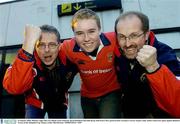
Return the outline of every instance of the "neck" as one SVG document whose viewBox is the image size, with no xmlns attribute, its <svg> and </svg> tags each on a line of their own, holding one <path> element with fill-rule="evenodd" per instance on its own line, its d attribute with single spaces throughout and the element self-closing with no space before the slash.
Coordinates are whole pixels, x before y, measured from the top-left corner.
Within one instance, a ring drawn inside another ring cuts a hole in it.
<svg viewBox="0 0 180 124">
<path fill-rule="evenodd" d="M 96 57 L 97 53 L 99 47 L 98 46 L 95 50 L 87 54 L 90 55 L 92 55 L 90 56 Z"/>
<path fill-rule="evenodd" d="M 49 70 L 52 70 L 56 65 L 56 60 L 50 65 L 45 65 L 43 66 Z"/>
<path fill-rule="evenodd" d="M 55 67 L 56 63 L 55 61 L 52 65 L 46 67 L 49 69 L 50 70 L 51 70 Z"/>
</svg>

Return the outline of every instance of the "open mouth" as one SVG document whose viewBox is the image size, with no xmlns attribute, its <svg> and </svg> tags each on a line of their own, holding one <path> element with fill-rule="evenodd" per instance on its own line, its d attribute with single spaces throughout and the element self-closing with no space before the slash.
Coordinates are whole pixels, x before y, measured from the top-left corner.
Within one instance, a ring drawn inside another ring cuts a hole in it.
<svg viewBox="0 0 180 124">
<path fill-rule="evenodd" d="M 52 57 L 52 55 L 47 55 L 49 56 L 44 56 L 45 61 L 51 61 Z"/>
</svg>

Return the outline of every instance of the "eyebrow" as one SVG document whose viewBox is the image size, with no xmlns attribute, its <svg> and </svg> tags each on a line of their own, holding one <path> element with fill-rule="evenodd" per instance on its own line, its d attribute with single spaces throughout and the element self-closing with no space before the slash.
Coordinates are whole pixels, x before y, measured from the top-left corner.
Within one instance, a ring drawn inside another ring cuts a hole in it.
<svg viewBox="0 0 180 124">
<path fill-rule="evenodd" d="M 138 32 L 132 32 L 129 36 L 132 34 L 138 34 Z M 119 33 L 116 34 L 121 35 L 126 36 L 126 35 Z"/>
<path fill-rule="evenodd" d="M 91 28 L 86 31 L 96 30 L 96 28 Z M 74 31 L 77 32 L 85 32 L 81 30 L 76 30 L 78 31 Z"/>
<path fill-rule="evenodd" d="M 117 33 L 119 35 L 123 35 L 125 34 Z"/>
<path fill-rule="evenodd" d="M 53 43 L 57 44 L 59 42 L 49 42 L 48 44 Z M 39 44 L 47 44 L 45 42 L 39 42 Z"/>
</svg>

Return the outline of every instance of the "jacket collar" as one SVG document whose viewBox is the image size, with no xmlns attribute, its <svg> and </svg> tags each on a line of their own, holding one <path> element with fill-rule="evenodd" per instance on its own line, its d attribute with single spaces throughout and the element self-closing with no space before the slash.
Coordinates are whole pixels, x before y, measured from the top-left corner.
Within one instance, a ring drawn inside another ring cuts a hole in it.
<svg viewBox="0 0 180 124">
<path fill-rule="evenodd" d="M 156 39 L 154 34 L 151 30 L 149 36 L 148 41 L 148 45 L 154 46 L 154 43 Z"/>
<path fill-rule="evenodd" d="M 37 66 L 40 70 L 43 70 L 42 63 L 36 51 L 34 52 L 35 62 Z"/>
</svg>

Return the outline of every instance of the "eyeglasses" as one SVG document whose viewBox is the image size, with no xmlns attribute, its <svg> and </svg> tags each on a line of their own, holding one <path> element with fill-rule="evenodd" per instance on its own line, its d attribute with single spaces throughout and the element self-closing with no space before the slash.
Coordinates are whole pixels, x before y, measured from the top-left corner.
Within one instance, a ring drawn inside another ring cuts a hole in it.
<svg viewBox="0 0 180 124">
<path fill-rule="evenodd" d="M 37 46 L 38 48 L 42 50 L 46 48 L 47 45 L 49 49 L 53 49 L 57 48 L 58 44 L 59 43 L 50 42 L 50 43 L 46 45 L 45 43 L 39 43 Z"/>
<path fill-rule="evenodd" d="M 126 41 L 128 38 L 129 42 L 131 40 L 136 40 L 137 39 L 144 34 L 144 32 L 140 34 L 132 34 L 128 36 L 126 36 L 122 34 L 118 34 L 118 37 L 120 41 Z"/>
</svg>

